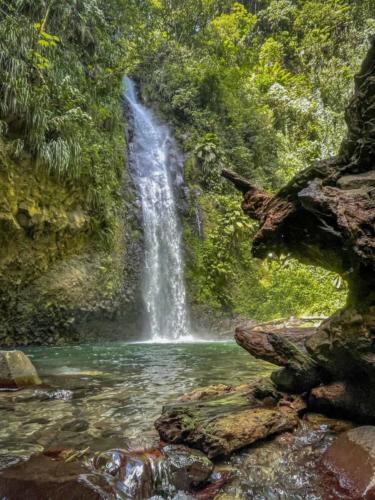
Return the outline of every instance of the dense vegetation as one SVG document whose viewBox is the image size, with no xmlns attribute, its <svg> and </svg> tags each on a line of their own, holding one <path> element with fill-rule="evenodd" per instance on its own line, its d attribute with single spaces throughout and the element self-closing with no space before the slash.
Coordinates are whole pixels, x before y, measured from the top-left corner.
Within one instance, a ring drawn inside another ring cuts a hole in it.
<svg viewBox="0 0 375 500">
<path fill-rule="evenodd" d="M 186 156 L 186 182 L 190 189 L 190 208 L 184 219 L 189 291 L 192 303 L 262 318 L 307 313 L 328 313 L 342 302 L 346 288 L 337 277 L 302 266 L 286 257 L 262 264 L 249 257 L 250 236 L 255 229 L 238 211 L 238 196 L 220 178 L 220 169 L 225 165 L 270 190 L 276 190 L 298 170 L 319 159 L 335 153 L 345 131 L 343 110 L 351 92 L 352 79 L 367 47 L 368 37 L 375 29 L 375 0 L 251 0 L 240 2 L 224 0 L 74 0 L 67 2 L 48 0 L 0 0 L 0 137 L 8 155 L 17 162 L 28 156 L 36 169 L 42 169 L 64 185 L 81 187 L 83 207 L 90 212 L 91 231 L 97 243 L 107 249 L 114 245 L 113 235 L 119 222 L 124 145 L 120 100 L 123 73 L 131 73 L 139 82 L 144 96 L 174 128 L 177 137 Z M 195 229 L 197 214 L 203 221 L 203 235 Z"/>
<path fill-rule="evenodd" d="M 0 132 L 6 142 L 8 152 L 16 159 L 28 154 L 37 167 L 44 168 L 63 183 L 74 183 L 88 188 L 83 203 L 89 207 L 93 232 L 110 242 L 119 203 L 118 189 L 124 162 L 124 132 L 120 106 L 121 80 L 124 71 L 123 60 L 123 37 L 125 29 L 124 3 L 120 1 L 77 0 L 70 2 L 15 0 L 10 2 L 1 0 L 0 5 L 0 69 L 2 77 L 0 84 L 1 107 L 0 112 Z"/>
<path fill-rule="evenodd" d="M 136 71 L 145 95 L 175 127 L 176 133 L 187 156 L 186 179 L 192 190 L 193 202 L 186 237 L 189 259 L 188 279 L 194 302 L 246 314 L 262 319 L 293 314 L 329 313 L 339 306 L 345 298 L 345 286 L 340 279 L 326 272 L 302 266 L 286 257 L 261 264 L 249 256 L 249 241 L 254 228 L 240 215 L 238 199 L 220 179 L 220 170 L 224 165 L 235 170 L 257 184 L 274 191 L 289 180 L 295 172 L 322 158 L 335 154 L 345 132 L 344 109 L 352 91 L 352 81 L 368 45 L 369 35 L 375 31 L 375 1 L 361 2 L 338 0 L 279 0 L 235 2 L 209 0 L 198 2 L 154 1 L 147 31 L 149 35 L 147 46 L 141 46 L 139 58 L 141 62 Z M 201 240 L 192 229 L 199 205 L 205 225 L 205 237 Z"/>
</svg>

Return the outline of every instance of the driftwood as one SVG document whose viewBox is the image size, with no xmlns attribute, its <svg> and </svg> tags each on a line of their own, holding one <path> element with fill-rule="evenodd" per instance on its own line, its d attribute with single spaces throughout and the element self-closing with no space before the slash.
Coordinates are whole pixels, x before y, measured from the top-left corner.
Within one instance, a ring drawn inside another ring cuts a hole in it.
<svg viewBox="0 0 375 500">
<path fill-rule="evenodd" d="M 278 433 L 294 429 L 298 424 L 298 413 L 304 410 L 305 404 L 299 396 L 288 397 L 276 390 L 273 384 L 268 380 L 260 380 L 247 385 L 229 389 L 224 386 L 219 386 L 203 389 L 197 397 L 197 392 L 187 395 L 176 402 L 169 404 L 163 408 L 162 414 L 154 424 L 162 440 L 171 443 L 182 443 L 194 448 L 200 449 L 211 458 L 222 455 L 227 455 L 238 449 L 249 445 L 259 440 Z"/>
</svg>

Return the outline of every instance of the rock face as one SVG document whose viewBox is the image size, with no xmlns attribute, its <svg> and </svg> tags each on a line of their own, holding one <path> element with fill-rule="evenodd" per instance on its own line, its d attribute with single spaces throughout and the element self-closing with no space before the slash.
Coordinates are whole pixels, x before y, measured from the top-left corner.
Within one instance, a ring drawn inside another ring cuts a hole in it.
<svg viewBox="0 0 375 500">
<path fill-rule="evenodd" d="M 351 430 L 341 435 L 337 439 L 325 453 L 322 459 L 322 463 L 334 477 L 340 488 L 350 496 L 344 495 L 336 498 L 369 499 L 375 499 L 375 427 L 371 426 L 363 426 Z"/>
<path fill-rule="evenodd" d="M 124 169 L 124 184 L 128 193 L 126 210 L 122 205 L 117 208 L 119 221 L 113 251 L 104 250 L 94 241 L 92 212 L 87 203 L 87 189 L 58 179 L 36 166 L 30 157 L 25 156 L 15 161 L 7 153 L 7 145 L 0 139 L 0 345 L 5 346 L 36 344 L 56 344 L 75 341 L 103 333 L 110 335 L 117 328 L 117 334 L 123 336 L 124 321 L 116 325 L 117 316 L 127 315 L 127 324 L 134 323 L 138 332 L 140 327 L 139 315 L 133 310 L 138 302 L 143 251 L 136 216 L 132 211 L 131 182 Z M 100 320 L 103 324 L 95 325 Z"/>
<path fill-rule="evenodd" d="M 259 228 L 254 238 L 252 251 L 255 256 L 265 258 L 270 253 L 291 253 L 303 262 L 323 267 L 338 273 L 349 283 L 348 306 L 324 322 L 306 342 L 307 353 L 317 367 L 323 382 L 325 373 L 331 381 L 350 382 L 352 392 L 356 386 L 371 393 L 375 379 L 375 192 L 374 180 L 375 160 L 375 38 L 360 71 L 355 80 L 355 91 L 346 112 L 348 134 L 342 145 L 338 156 L 326 161 L 322 161 L 296 175 L 292 181 L 274 196 L 260 190 L 231 171 L 223 170 L 223 176 L 229 179 L 244 194 L 243 209 L 250 217 L 259 221 Z M 284 386 L 285 378 L 293 379 L 294 373 L 284 371 L 280 386 Z M 375 418 L 375 403 L 367 411 Z M 293 364 L 296 354 L 290 352 L 289 364 Z"/>
<path fill-rule="evenodd" d="M 0 351 L 0 388 L 19 388 L 42 384 L 35 368 L 28 357 L 22 351 Z"/>
<path fill-rule="evenodd" d="M 295 428 L 298 424 L 298 412 L 300 408 L 293 400 L 285 401 L 282 394 L 277 391 L 269 381 L 260 382 L 228 392 L 225 388 L 221 395 L 209 395 L 198 400 L 186 400 L 165 407 L 162 414 L 155 424 L 162 440 L 171 443 L 183 443 L 201 450 L 211 458 L 222 455 L 227 455 L 238 449 L 249 445 L 268 436 Z"/>
<path fill-rule="evenodd" d="M 348 417 L 363 423 L 375 423 L 374 415 L 375 399 L 374 391 L 369 389 L 367 382 L 365 380 L 363 384 L 346 382 L 335 382 L 327 385 L 323 385 L 315 388 L 309 393 L 308 404 L 311 409 L 323 412 L 329 415 L 335 416 Z"/>
</svg>

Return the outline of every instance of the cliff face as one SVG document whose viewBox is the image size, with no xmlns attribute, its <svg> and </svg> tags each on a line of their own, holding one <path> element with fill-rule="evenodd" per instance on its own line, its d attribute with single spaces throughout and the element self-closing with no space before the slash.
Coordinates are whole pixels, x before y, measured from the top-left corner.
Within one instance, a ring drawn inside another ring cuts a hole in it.
<svg viewBox="0 0 375 500">
<path fill-rule="evenodd" d="M 8 158 L 2 143 L 0 158 L 0 252 L 0 345 L 25 345 L 33 343 L 48 343 L 53 344 L 93 337 L 100 331 L 101 336 L 116 335 L 116 328 L 122 335 L 131 334 L 129 326 L 131 309 L 137 290 L 137 270 L 139 266 L 133 244 L 135 239 L 130 224 L 125 223 L 125 212 L 120 214 L 116 242 L 111 251 L 100 250 L 100 245 L 96 244 L 91 227 L 90 211 L 85 202 L 84 188 L 70 185 L 47 174 L 45 170 L 36 168 L 30 159 L 25 157 L 16 163 Z M 122 316 L 127 316 L 127 324 L 122 320 Z"/>
<path fill-rule="evenodd" d="M 230 171 L 223 172 L 244 195 L 243 209 L 250 217 L 259 221 L 259 228 L 254 238 L 252 251 L 255 256 L 264 258 L 271 253 L 291 253 L 302 261 L 332 270 L 340 274 L 349 283 L 349 296 L 346 308 L 322 324 L 316 333 L 306 342 L 306 346 L 313 359 L 327 374 L 327 379 L 362 385 L 375 382 L 375 138 L 375 42 L 374 40 L 355 82 L 355 91 L 346 112 L 348 134 L 337 157 L 319 163 L 300 173 L 274 197 L 265 193 Z M 370 412 L 375 419 L 375 403 Z"/>
</svg>

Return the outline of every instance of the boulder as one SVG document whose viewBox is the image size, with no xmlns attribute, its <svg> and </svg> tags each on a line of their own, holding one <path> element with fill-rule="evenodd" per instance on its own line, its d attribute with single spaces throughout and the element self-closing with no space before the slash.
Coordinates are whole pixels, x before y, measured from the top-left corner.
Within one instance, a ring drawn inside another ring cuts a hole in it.
<svg viewBox="0 0 375 500">
<path fill-rule="evenodd" d="M 106 498 L 115 498 L 115 493 L 111 486 L 106 480 L 104 476 L 95 475 L 86 467 L 77 461 L 68 463 L 42 455 L 32 457 L 29 461 L 20 463 L 0 472 L 0 498 L 6 498 L 10 500 L 26 499 L 31 500 L 100 500 Z"/>
<path fill-rule="evenodd" d="M 92 464 L 94 471 L 105 476 L 109 475 L 113 480 L 113 486 L 120 495 L 137 500 L 148 498 L 158 492 L 163 493 L 168 492 L 172 494 L 178 490 L 189 491 L 199 487 L 207 482 L 213 470 L 213 463 L 201 452 L 181 445 L 168 445 L 161 449 L 128 450 L 120 449 L 115 449 L 103 452 L 94 457 Z"/>
<path fill-rule="evenodd" d="M 197 488 L 206 482 L 209 478 L 213 470 L 213 464 L 206 455 L 199 451 L 180 445 L 168 445 L 162 449 L 165 459 L 162 468 L 163 474 L 169 483 L 173 485 L 178 490 L 189 491 Z"/>
<path fill-rule="evenodd" d="M 210 458 L 222 455 L 227 455 L 238 449 L 242 448 L 274 434 L 294 429 L 298 424 L 298 413 L 301 407 L 293 404 L 293 398 L 289 401 L 282 400 L 282 395 L 275 390 L 271 383 L 259 383 L 217 396 L 213 396 L 195 401 L 182 401 L 163 407 L 163 413 L 154 424 L 162 440 L 169 443 L 182 443 L 202 451 Z"/>
<path fill-rule="evenodd" d="M 340 435 L 324 454 L 322 458 L 322 464 L 326 468 L 338 484 L 339 488 L 345 492 L 348 496 L 344 495 L 335 497 L 336 498 L 366 499 L 371 500 L 375 498 L 375 426 L 362 426 L 351 430 Z"/>
<path fill-rule="evenodd" d="M 306 341 L 306 347 L 310 355 L 320 366 L 324 366 L 326 371 L 336 380 L 346 379 L 349 371 L 352 379 L 362 378 L 371 380 L 375 384 L 375 354 L 373 350 L 375 323 L 375 306 L 371 306 L 362 311 L 354 307 L 349 307 L 337 313 L 322 323 L 315 334 Z"/>
<path fill-rule="evenodd" d="M 160 461 L 162 457 L 161 453 L 158 449 L 153 450 L 129 451 L 121 449 L 115 449 L 101 453 L 93 459 L 93 469 L 102 474 L 108 474 L 114 478 L 114 483 L 117 491 L 118 491 L 127 498 L 138 500 L 151 497 L 153 492 L 155 478 L 153 474 L 153 464 Z"/>
<path fill-rule="evenodd" d="M 42 384 L 41 381 L 34 366 L 28 357 L 21 351 L 0 351 L 0 388 L 6 388 L 13 389 Z"/>
</svg>

